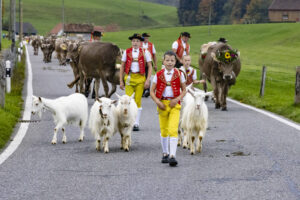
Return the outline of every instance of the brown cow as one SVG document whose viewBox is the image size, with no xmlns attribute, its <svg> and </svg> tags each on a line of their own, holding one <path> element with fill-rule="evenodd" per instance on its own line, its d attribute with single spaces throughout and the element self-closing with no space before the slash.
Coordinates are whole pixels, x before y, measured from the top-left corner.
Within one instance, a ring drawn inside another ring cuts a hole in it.
<svg viewBox="0 0 300 200">
<path fill-rule="evenodd" d="M 44 38 L 42 41 L 41 45 L 41 49 L 44 55 L 43 61 L 46 63 L 51 62 L 52 56 L 52 54 L 55 49 L 55 44 L 54 46 L 55 39 L 51 38 Z"/>
<path fill-rule="evenodd" d="M 55 49 L 57 57 L 57 58 L 59 61 L 59 65 L 64 65 L 65 67 L 66 63 L 66 59 L 68 46 L 69 42 L 64 38 L 58 38 L 57 40 L 56 38 L 55 45 Z"/>
<path fill-rule="evenodd" d="M 95 95 L 97 99 L 99 97 L 98 92 L 100 84 L 100 78 L 103 84 L 106 97 L 110 97 L 116 90 L 116 86 L 118 83 L 118 69 L 116 69 L 116 62 L 121 59 L 121 52 L 118 46 L 111 43 L 97 42 L 93 42 L 82 46 L 80 50 L 79 59 L 79 66 L 78 64 L 79 69 L 80 77 L 78 77 L 69 85 L 71 86 L 75 84 L 80 79 L 80 92 L 82 93 L 86 92 L 89 88 L 89 83 L 87 83 L 85 87 L 85 92 L 83 85 L 84 81 L 90 80 L 95 77 Z M 112 90 L 109 94 L 109 88 L 107 82 L 109 80 L 112 84 Z"/>
<path fill-rule="evenodd" d="M 241 66 L 239 52 L 233 50 L 229 45 L 225 43 L 220 42 L 210 46 L 207 51 L 206 56 L 201 55 L 199 59 L 199 67 L 204 79 L 207 79 L 211 84 L 213 88 L 215 99 L 215 108 L 217 109 L 221 107 L 223 111 L 227 110 L 226 99 L 230 86 L 235 84 L 236 78 L 240 72 Z M 224 56 L 226 52 L 232 52 L 228 54 L 231 60 L 225 60 Z M 224 55 L 222 57 L 219 55 Z"/>
<path fill-rule="evenodd" d="M 38 55 L 39 47 L 41 46 L 41 42 L 39 37 L 34 37 L 32 40 L 31 44 L 34 49 L 34 55 Z"/>
</svg>

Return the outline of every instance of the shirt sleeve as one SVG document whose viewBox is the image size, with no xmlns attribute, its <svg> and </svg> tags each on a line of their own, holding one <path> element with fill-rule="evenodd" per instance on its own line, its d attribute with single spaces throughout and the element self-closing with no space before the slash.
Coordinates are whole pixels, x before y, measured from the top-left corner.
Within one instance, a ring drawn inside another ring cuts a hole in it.
<svg viewBox="0 0 300 200">
<path fill-rule="evenodd" d="M 152 81 L 152 82 L 156 84 L 157 82 L 157 76 L 156 73 Z"/>
<path fill-rule="evenodd" d="M 153 43 L 152 50 L 153 54 L 156 54 L 156 50 Z"/>
<path fill-rule="evenodd" d="M 177 49 L 178 47 L 178 42 L 176 40 L 174 43 L 173 41 L 172 48 L 173 49 Z"/>
<path fill-rule="evenodd" d="M 198 79 L 197 78 L 197 70 L 196 69 L 192 69 L 194 70 L 193 79 L 194 80 Z"/>
<path fill-rule="evenodd" d="M 181 72 L 181 79 L 180 77 L 181 83 L 185 83 L 186 82 L 184 74 Z"/>
<path fill-rule="evenodd" d="M 152 60 L 150 52 L 147 50 L 145 52 L 146 62 L 151 62 Z"/>
<path fill-rule="evenodd" d="M 124 62 L 126 62 L 126 56 L 127 58 L 126 51 L 123 52 L 125 53 L 123 53 L 121 61 Z"/>
</svg>

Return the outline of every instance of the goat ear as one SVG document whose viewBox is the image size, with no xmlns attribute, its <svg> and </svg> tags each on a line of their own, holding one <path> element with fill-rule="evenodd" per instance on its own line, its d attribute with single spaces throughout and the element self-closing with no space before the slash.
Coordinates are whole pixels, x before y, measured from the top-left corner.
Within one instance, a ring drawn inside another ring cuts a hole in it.
<svg viewBox="0 0 300 200">
<path fill-rule="evenodd" d="M 42 102 L 42 101 L 41 97 L 38 97 L 39 101 Z"/>
<path fill-rule="evenodd" d="M 115 104 L 117 101 L 118 100 L 113 100 L 112 99 L 111 104 Z"/>
<path fill-rule="evenodd" d="M 102 103 L 101 99 L 97 98 L 96 100 L 100 103 Z"/>
</svg>

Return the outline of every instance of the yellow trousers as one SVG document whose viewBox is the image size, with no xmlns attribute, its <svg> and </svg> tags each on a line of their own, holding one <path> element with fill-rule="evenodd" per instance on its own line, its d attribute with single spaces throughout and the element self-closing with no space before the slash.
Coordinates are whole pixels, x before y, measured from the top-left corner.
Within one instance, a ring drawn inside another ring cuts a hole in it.
<svg viewBox="0 0 300 200">
<path fill-rule="evenodd" d="M 138 74 L 130 74 L 130 80 L 128 85 L 127 82 L 128 75 L 126 74 L 124 78 L 125 86 L 125 94 L 129 96 L 131 96 L 134 92 L 135 94 L 135 101 L 137 105 L 138 108 L 141 108 L 143 89 L 144 91 L 144 84 L 146 79 L 144 75 Z"/>
<path fill-rule="evenodd" d="M 161 110 L 161 109 L 157 107 L 157 108 L 159 115 L 159 119 L 161 134 L 162 137 L 178 137 L 178 128 L 180 116 L 180 112 L 181 106 L 180 104 L 176 104 L 176 106 L 172 108 L 169 106 L 170 102 L 170 100 L 162 100 L 161 102 L 166 106 L 166 110 Z"/>
</svg>

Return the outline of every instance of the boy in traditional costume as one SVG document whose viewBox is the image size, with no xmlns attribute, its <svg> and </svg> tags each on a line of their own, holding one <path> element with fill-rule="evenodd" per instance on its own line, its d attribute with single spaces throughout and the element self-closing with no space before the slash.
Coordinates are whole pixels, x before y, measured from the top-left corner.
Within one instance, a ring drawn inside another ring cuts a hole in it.
<svg viewBox="0 0 300 200">
<path fill-rule="evenodd" d="M 189 55 L 190 51 L 190 46 L 188 42 L 188 41 L 191 37 L 190 33 L 186 32 L 182 32 L 177 40 L 178 41 L 173 42 L 172 47 L 173 52 L 176 53 L 176 63 L 175 67 L 178 68 L 180 68 L 181 67 L 183 62 L 182 59 L 184 55 Z"/>
<path fill-rule="evenodd" d="M 159 119 L 161 134 L 161 143 L 163 152 L 162 163 L 169 163 L 170 166 L 177 166 L 176 154 L 178 139 L 178 126 L 179 122 L 181 105 L 180 106 L 180 101 L 186 93 L 186 88 L 184 75 L 178 69 L 174 67 L 176 63 L 176 54 L 172 51 L 167 51 L 164 55 L 163 63 L 165 68 L 156 73 L 153 79 L 153 83 L 151 87 L 150 94 L 153 100 L 157 104 L 157 108 L 159 115 Z M 170 151 L 168 150 L 170 145 Z"/>
<path fill-rule="evenodd" d="M 204 83 L 206 82 L 203 80 L 197 80 L 197 72 L 194 68 L 190 66 L 191 64 L 191 56 L 189 55 L 184 55 L 182 61 L 183 59 L 183 66 L 179 69 L 185 73 L 186 83 L 187 86 L 191 84 L 191 83 L 195 84 Z"/>
<path fill-rule="evenodd" d="M 133 47 L 129 48 L 123 53 L 121 66 L 120 71 L 120 87 L 123 91 L 125 88 L 125 92 L 129 97 L 135 92 L 135 101 L 138 107 L 138 113 L 133 129 L 135 131 L 139 131 L 139 123 L 141 115 L 142 109 L 142 96 L 144 88 L 149 88 L 152 69 L 152 65 L 151 54 L 146 50 L 144 51 L 140 46 L 140 42 L 144 40 L 140 34 L 135 33 L 135 34 L 129 37 L 129 41 L 130 39 Z M 148 74 L 145 78 L 145 66 L 147 62 L 148 68 Z M 124 75 L 125 72 L 125 77 Z"/>
</svg>

